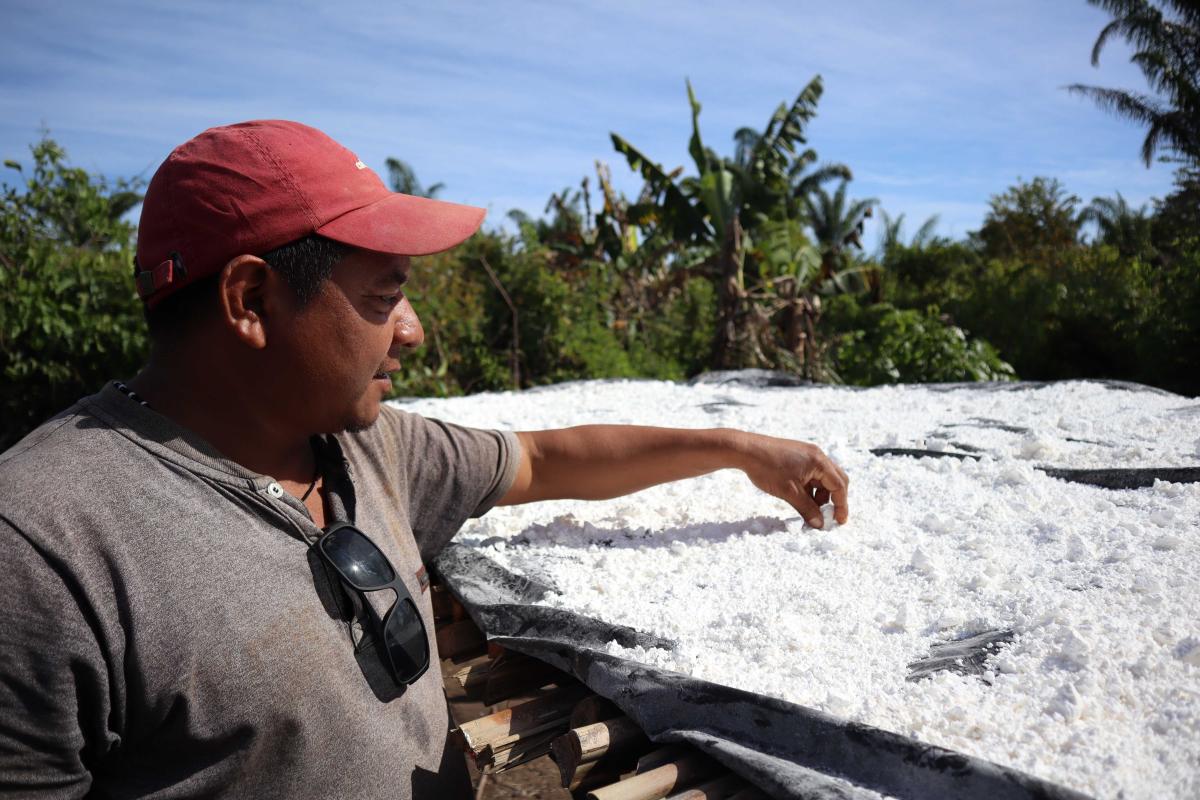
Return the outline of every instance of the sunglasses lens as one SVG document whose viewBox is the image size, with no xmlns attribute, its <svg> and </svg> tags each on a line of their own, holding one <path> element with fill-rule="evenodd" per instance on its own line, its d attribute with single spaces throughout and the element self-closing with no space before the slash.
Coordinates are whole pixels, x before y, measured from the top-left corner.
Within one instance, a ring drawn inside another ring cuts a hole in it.
<svg viewBox="0 0 1200 800">
<path fill-rule="evenodd" d="M 395 574 L 389 562 L 376 545 L 362 533 L 354 528 L 343 527 L 326 534 L 320 541 L 320 547 L 330 561 L 350 584 L 361 590 L 370 590 L 388 586 L 395 578 Z"/>
<path fill-rule="evenodd" d="M 412 601 L 407 598 L 401 598 L 394 606 L 388 618 L 384 633 L 386 645 L 399 679 L 406 683 L 414 680 L 424 672 L 429 663 L 429 648 L 423 624 Z"/>
</svg>

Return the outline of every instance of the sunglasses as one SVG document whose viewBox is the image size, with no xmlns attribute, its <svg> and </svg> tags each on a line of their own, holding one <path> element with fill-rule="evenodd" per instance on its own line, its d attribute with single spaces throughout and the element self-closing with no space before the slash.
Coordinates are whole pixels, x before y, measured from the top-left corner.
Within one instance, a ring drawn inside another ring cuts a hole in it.
<svg viewBox="0 0 1200 800">
<path fill-rule="evenodd" d="M 423 675 L 429 666 L 430 652 L 425 626 L 411 596 L 388 559 L 375 543 L 350 523 L 340 522 L 329 526 L 315 545 L 319 555 L 335 570 L 346 585 L 361 593 L 391 589 L 397 597 L 380 622 L 374 607 L 364 599 L 363 605 L 371 614 L 382 629 L 388 664 L 397 683 L 403 685 L 411 684 Z"/>
</svg>

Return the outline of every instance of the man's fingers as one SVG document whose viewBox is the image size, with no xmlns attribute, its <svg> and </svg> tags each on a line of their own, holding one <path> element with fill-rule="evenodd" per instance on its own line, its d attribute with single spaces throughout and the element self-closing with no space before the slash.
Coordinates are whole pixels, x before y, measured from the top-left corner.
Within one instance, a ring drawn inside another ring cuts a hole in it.
<svg viewBox="0 0 1200 800">
<path fill-rule="evenodd" d="M 849 512 L 847 492 L 844 490 L 831 492 L 831 496 L 834 504 L 834 514 L 835 518 L 839 524 L 845 524 L 848 520 Z"/>
<path fill-rule="evenodd" d="M 790 485 L 791 491 L 789 501 L 796 510 L 812 528 L 823 528 L 823 515 L 818 505 L 810 494 L 807 486 L 800 488 L 794 483 Z"/>
<path fill-rule="evenodd" d="M 817 467 L 817 479 L 822 487 L 827 490 L 834 504 L 834 518 L 840 524 L 845 524 L 848 520 L 849 513 L 848 498 L 848 486 L 849 478 L 835 463 L 828 461 Z"/>
</svg>

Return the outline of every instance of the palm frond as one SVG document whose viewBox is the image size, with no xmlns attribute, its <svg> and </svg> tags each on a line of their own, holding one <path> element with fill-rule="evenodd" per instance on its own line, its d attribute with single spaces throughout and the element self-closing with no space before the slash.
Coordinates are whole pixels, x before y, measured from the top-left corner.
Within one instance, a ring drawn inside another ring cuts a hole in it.
<svg viewBox="0 0 1200 800">
<path fill-rule="evenodd" d="M 692 123 L 692 134 L 689 140 L 689 153 L 692 157 L 699 175 L 703 176 L 711 170 L 711 164 L 708 156 L 708 152 L 704 146 L 701 137 L 698 123 L 701 106 L 695 96 L 690 80 L 685 80 L 686 84 Z"/>
<path fill-rule="evenodd" d="M 793 196 L 800 196 L 810 193 L 820 185 L 836 179 L 847 181 L 852 179 L 852 172 L 847 166 L 840 164 L 825 165 L 810 173 L 801 177 L 801 171 L 797 170 L 790 176 L 793 182 Z"/>
<path fill-rule="evenodd" d="M 615 149 L 625 157 L 631 169 L 640 174 L 645 183 L 643 194 L 647 201 L 657 202 L 661 207 L 661 221 L 668 227 L 671 234 L 680 241 L 690 241 L 704 229 L 704 223 L 674 180 L 679 171 L 667 173 L 660 164 L 652 161 L 639 150 L 616 133 L 612 133 L 611 138 Z"/>
<path fill-rule="evenodd" d="M 751 157 L 757 144 L 761 137 L 758 131 L 749 127 L 742 127 L 735 132 L 733 136 L 736 146 L 734 159 L 737 164 L 743 168 L 747 167 L 751 162 Z"/>
<path fill-rule="evenodd" d="M 923 223 L 914 236 L 912 242 L 912 246 L 918 248 L 924 247 L 930 243 L 933 239 L 936 228 L 940 221 L 940 215 L 934 214 Z"/>
<path fill-rule="evenodd" d="M 1137 122 L 1150 125 L 1150 130 L 1142 146 L 1142 157 L 1147 167 L 1151 164 L 1154 154 L 1165 131 L 1161 120 L 1170 110 L 1161 105 L 1156 98 L 1124 90 L 1113 89 L 1077 84 L 1072 84 L 1066 88 L 1074 94 L 1079 94 L 1091 99 L 1102 108 Z"/>
</svg>

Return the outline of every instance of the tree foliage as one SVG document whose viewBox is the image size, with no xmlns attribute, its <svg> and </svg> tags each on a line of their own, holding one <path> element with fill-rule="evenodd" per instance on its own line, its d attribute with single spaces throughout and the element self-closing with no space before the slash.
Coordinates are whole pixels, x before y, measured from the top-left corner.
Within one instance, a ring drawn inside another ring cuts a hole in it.
<svg viewBox="0 0 1200 800">
<path fill-rule="evenodd" d="M 4 426 L 0 434 L 0 450 L 7 447 L 37 423 L 100 387 L 106 379 L 131 374 L 141 364 L 148 347 L 132 282 L 133 226 L 124 217 L 140 201 L 139 184 L 121 181 L 112 184 L 67 164 L 64 150 L 51 139 L 45 138 L 31 147 L 32 163 L 29 169 L 12 160 L 4 164 L 18 179 L 17 185 L 3 184 L 3 208 L 0 214 L 0 395 Z"/>
<path fill-rule="evenodd" d="M 616 133 L 612 135 L 614 147 L 645 182 L 638 204 L 631 209 L 647 243 L 665 238 L 708 253 L 699 264 L 684 266 L 711 279 L 716 284 L 718 315 L 712 347 L 712 364 L 721 368 L 756 366 L 796 369 L 812 378 L 821 375 L 819 351 L 813 338 L 819 303 L 815 298 L 819 283 L 828 279 L 833 268 L 821 272 L 818 268 L 837 259 L 823 257 L 805 231 L 812 225 L 810 194 L 832 178 L 848 179 L 851 171 L 843 165 L 827 165 L 811 170 L 818 157 L 807 145 L 806 126 L 813 119 L 823 87 L 818 75 L 803 87 L 791 104 L 779 104 L 761 131 L 745 127 L 736 131 L 733 157 L 722 156 L 704 144 L 699 123 L 701 106 L 689 81 L 687 88 L 692 125 L 688 148 L 696 174 L 683 176 L 683 168 L 668 171 Z"/>
<path fill-rule="evenodd" d="M 981 229 L 959 240 L 934 236 L 935 217 L 906 242 L 902 215 L 893 219 L 872 199 L 852 198 L 848 166 L 821 163 L 806 137 L 823 89 L 818 76 L 773 111 L 762 128 L 738 128 L 730 156 L 713 150 L 702 136 L 699 101 L 688 83 L 690 167 L 667 168 L 614 132 L 613 148 L 643 180 L 635 198 L 614 190 L 608 166 L 550 196 L 541 217 L 512 212 L 517 233 L 486 229 L 454 251 L 420 259 L 407 292 L 424 320 L 426 344 L 393 380 L 396 393 L 451 395 L 597 377 L 685 378 L 707 369 L 752 366 L 789 370 L 816 380 L 855 383 L 1102 377 L 1136 380 L 1191 394 L 1200 393 L 1200 167 L 1183 110 L 1192 109 L 1196 51 L 1179 50 L 1195 30 L 1194 2 L 1097 2 L 1115 15 L 1096 43 L 1095 56 L 1114 34 L 1129 38 L 1159 97 L 1151 115 L 1129 114 L 1151 125 L 1148 147 L 1167 149 L 1180 161 L 1174 192 L 1150 205 L 1133 209 L 1120 194 L 1085 205 L 1051 176 L 1022 181 L 992 197 Z M 0 397 L 6 421 L 0 447 L 109 378 L 134 372 L 148 348 L 140 308 L 130 280 L 134 230 L 125 218 L 140 198 L 138 183 L 111 183 L 68 165 L 62 149 L 48 138 L 33 146 L 31 166 L 5 162 L 20 183 L 5 187 L 0 223 Z M 434 197 L 443 184 L 424 187 L 406 162 L 387 159 L 388 178 L 394 190 Z M 873 254 L 862 249 L 863 220 L 877 211 L 883 233 Z"/>
<path fill-rule="evenodd" d="M 1048 263 L 1077 247 L 1082 223 L 1078 213 L 1079 198 L 1068 193 L 1057 179 L 1036 176 L 1031 182 L 1020 182 L 1002 193 L 991 198 L 983 225 L 976 235 L 986 257 L 1011 258 L 1017 255 L 1043 263 Z"/>
</svg>

